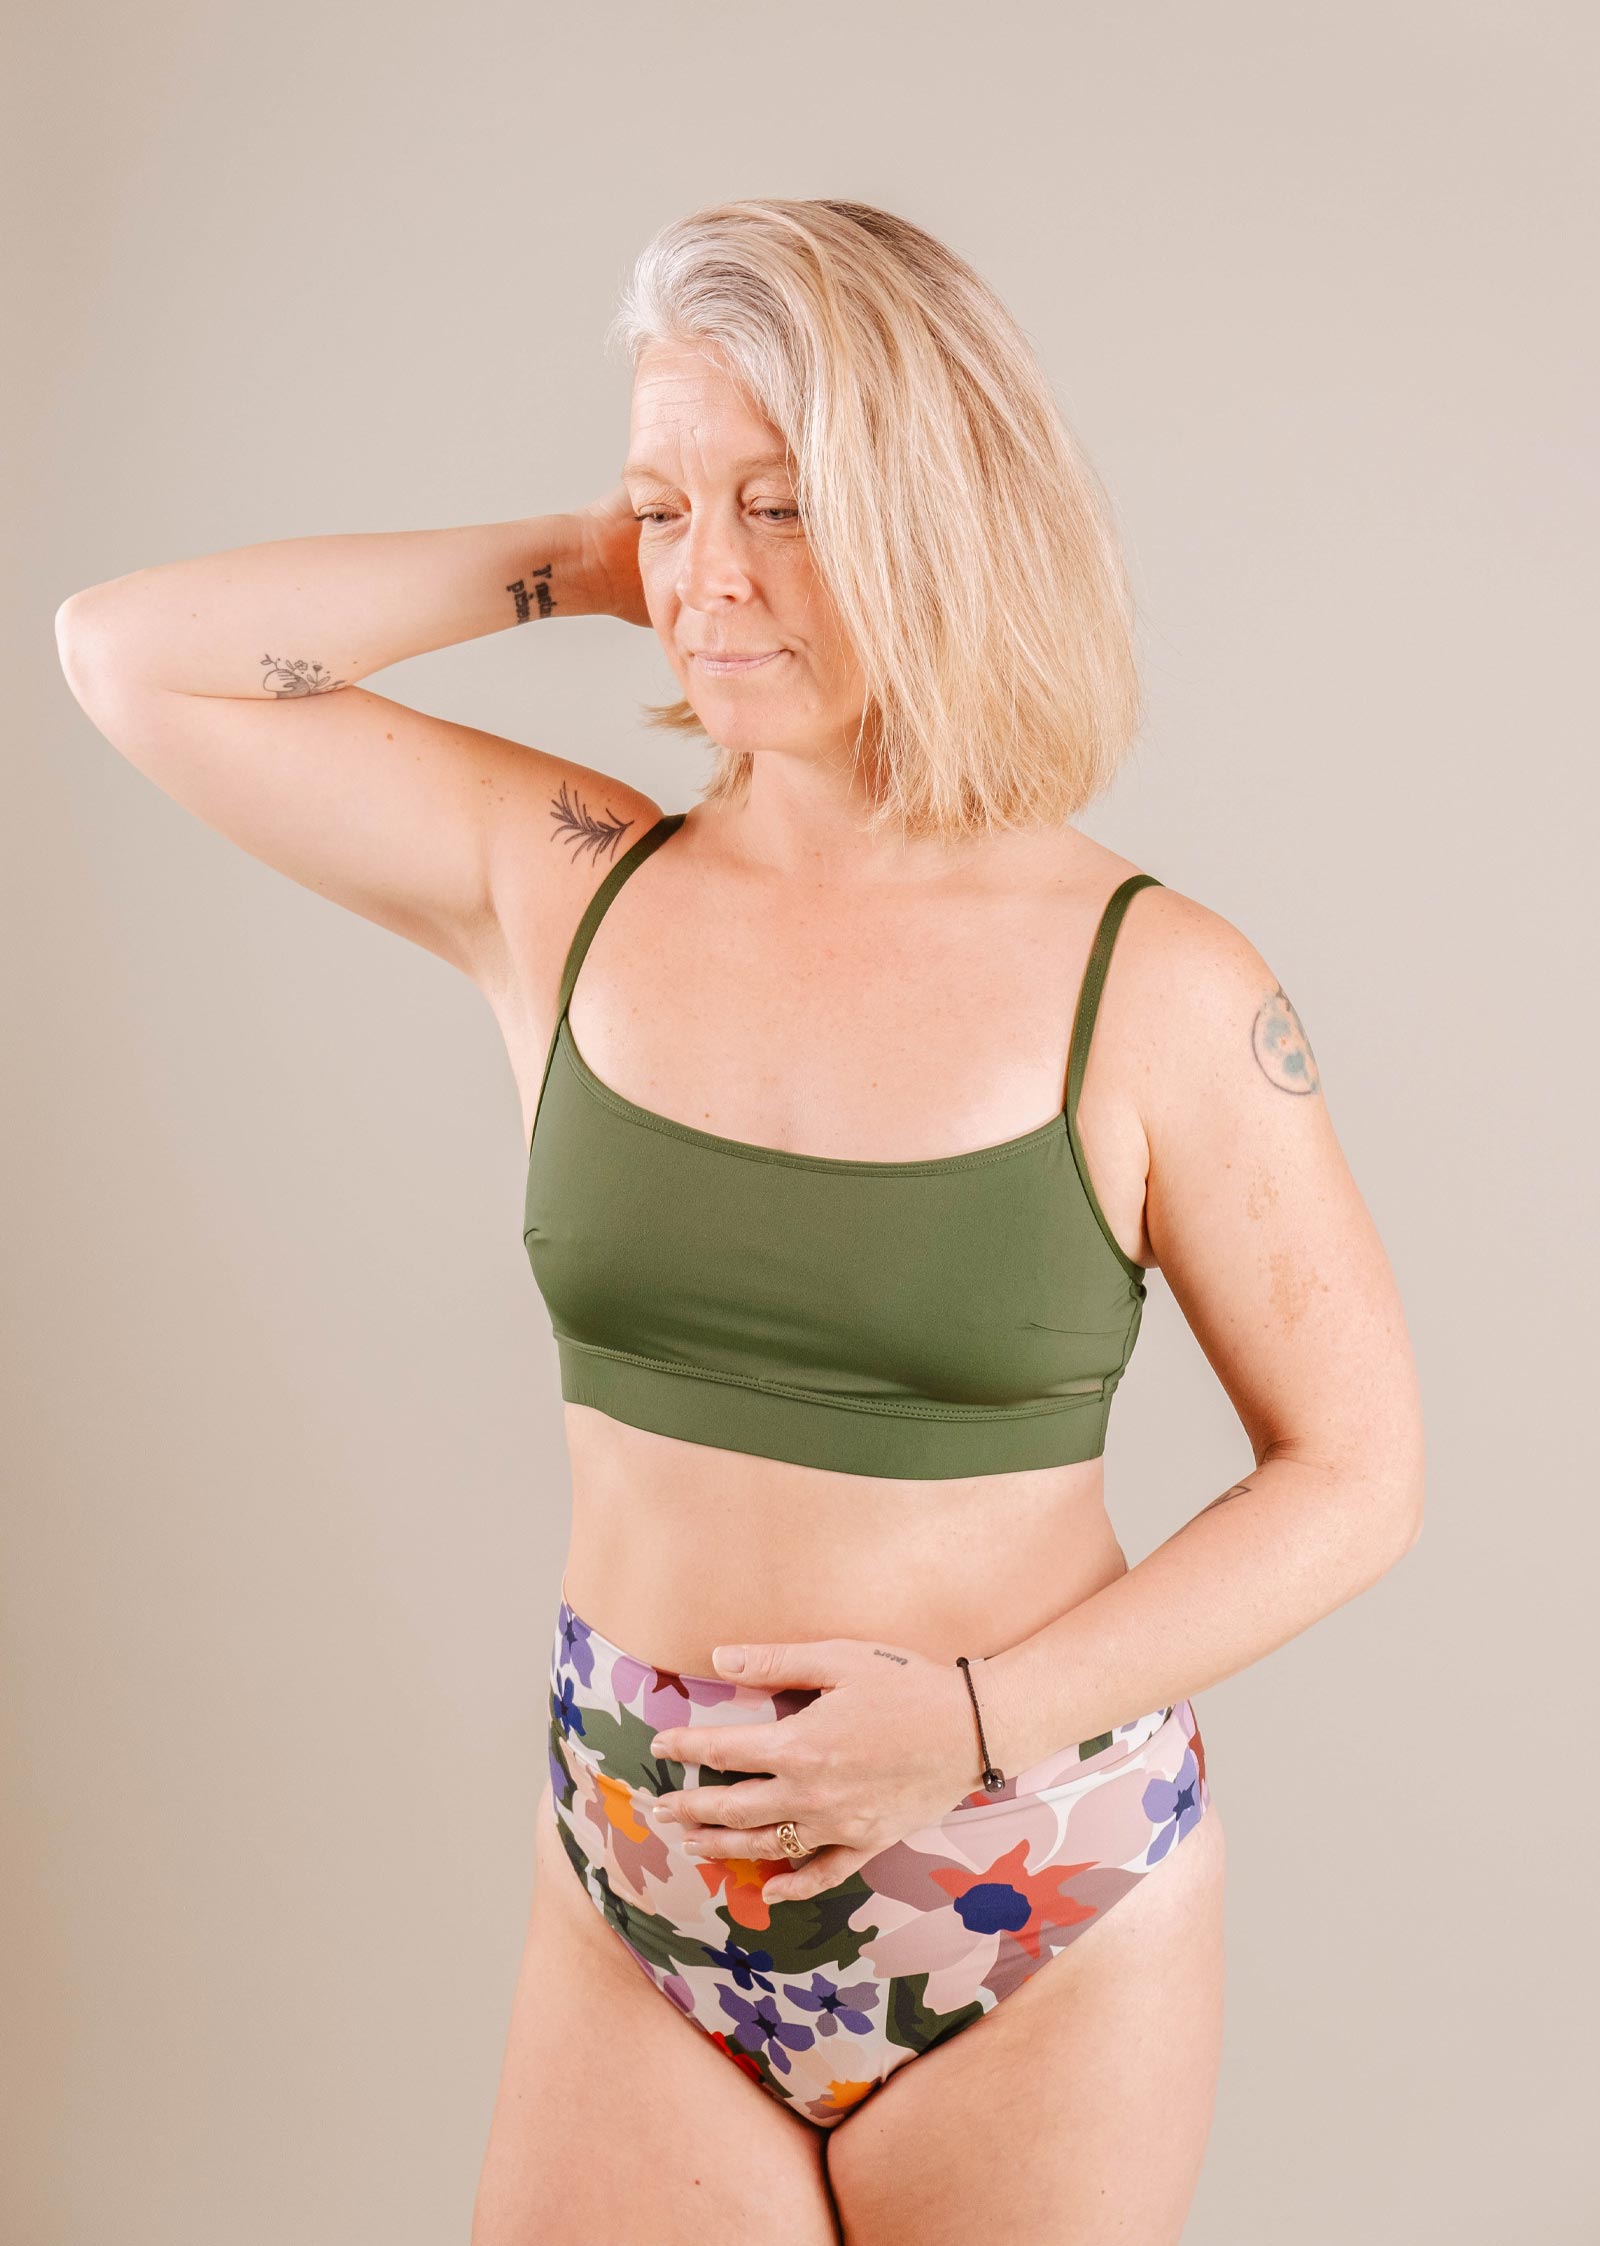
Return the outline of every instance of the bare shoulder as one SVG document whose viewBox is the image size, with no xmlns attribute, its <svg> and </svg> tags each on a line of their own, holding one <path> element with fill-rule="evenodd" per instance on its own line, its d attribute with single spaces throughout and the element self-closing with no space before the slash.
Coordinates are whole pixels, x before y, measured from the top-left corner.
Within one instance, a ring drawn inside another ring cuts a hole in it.
<svg viewBox="0 0 1600 2246">
<path fill-rule="evenodd" d="M 540 751 L 522 758 L 497 807 L 491 853 L 491 892 L 497 941 L 487 950 L 479 981 L 498 1012 L 508 1004 L 538 1013 L 553 1009 L 564 956 L 587 904 L 620 857 L 663 818 L 662 808 L 648 793 L 601 769 Z"/>
<path fill-rule="evenodd" d="M 1168 885 L 1137 889 L 1128 903 L 1107 968 L 1083 1095 L 1085 1137 L 1097 1132 L 1107 1170 L 1117 1160 L 1144 1177 L 1141 1260 L 1152 1260 L 1179 1284 L 1200 1239 L 1221 1269 L 1228 1255 L 1215 1228 L 1233 1219 L 1259 1236 L 1262 1213 L 1296 1198 L 1349 1208 L 1351 1186 L 1325 1100 L 1313 1041 L 1276 969 L 1250 935 L 1214 908 Z"/>
<path fill-rule="evenodd" d="M 1290 1096 L 1307 1097 L 1320 1091 L 1320 1077 L 1309 1036 L 1278 975 L 1251 937 L 1216 909 L 1164 884 L 1137 891 L 1123 919 L 1108 977 L 1108 999 L 1116 979 L 1115 1015 L 1124 1023 L 1127 1038 L 1150 1057 L 1147 1090 L 1157 1100 L 1163 1089 L 1185 1098 L 1193 1092 L 1196 1073 L 1245 1064 L 1257 1079 Z"/>
</svg>

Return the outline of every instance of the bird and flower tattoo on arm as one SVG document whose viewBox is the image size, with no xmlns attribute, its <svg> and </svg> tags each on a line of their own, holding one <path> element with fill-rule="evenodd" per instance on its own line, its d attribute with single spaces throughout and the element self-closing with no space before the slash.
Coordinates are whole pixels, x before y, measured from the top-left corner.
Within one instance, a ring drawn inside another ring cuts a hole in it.
<svg viewBox="0 0 1600 2246">
<path fill-rule="evenodd" d="M 550 806 L 555 828 L 551 838 L 569 841 L 574 861 L 588 853 L 596 863 L 606 855 L 614 855 L 620 841 L 636 821 L 619 819 L 607 805 L 603 814 L 596 813 L 564 782 Z M 347 682 L 332 678 L 320 663 L 300 658 L 275 658 L 268 654 L 263 656 L 263 690 L 276 698 L 296 698 L 332 692 Z M 541 586 L 541 598 L 548 598 Z M 513 589 L 522 594 L 521 585 Z M 549 572 L 534 572 L 537 577 Z"/>
<path fill-rule="evenodd" d="M 303 659 L 277 659 L 266 653 L 261 660 L 264 666 L 263 691 L 277 698 L 296 698 L 333 691 L 345 685 L 346 681 L 333 679 L 321 664 Z"/>
<path fill-rule="evenodd" d="M 264 666 L 263 691 L 277 698 L 297 698 L 336 690 L 349 682 L 333 678 L 320 663 L 301 658 L 275 658 L 268 654 L 261 658 Z M 552 562 L 529 569 L 526 574 L 503 588 L 510 595 L 517 624 L 552 616 L 557 605 L 552 588 L 554 566 Z"/>
</svg>

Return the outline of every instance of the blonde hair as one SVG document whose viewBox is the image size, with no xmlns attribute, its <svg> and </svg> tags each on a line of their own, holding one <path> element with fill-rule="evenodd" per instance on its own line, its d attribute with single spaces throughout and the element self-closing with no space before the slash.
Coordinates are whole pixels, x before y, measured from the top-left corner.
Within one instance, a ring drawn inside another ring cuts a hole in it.
<svg viewBox="0 0 1600 2246">
<path fill-rule="evenodd" d="M 786 442 L 811 558 L 866 675 L 866 706 L 854 750 L 876 827 L 893 820 L 909 833 L 953 836 L 1067 821 L 1109 783 L 1141 720 L 1131 597 L 1108 498 L 1064 422 L 1044 371 L 1018 323 L 975 270 L 918 226 L 873 206 L 838 200 L 746 199 L 717 204 L 668 223 L 640 254 L 609 332 L 636 368 L 649 345 L 713 345 L 735 380 Z M 748 791 L 753 755 L 719 748 L 703 802 L 737 802 Z M 704 733 L 690 703 L 644 707 L 651 725 Z"/>
</svg>

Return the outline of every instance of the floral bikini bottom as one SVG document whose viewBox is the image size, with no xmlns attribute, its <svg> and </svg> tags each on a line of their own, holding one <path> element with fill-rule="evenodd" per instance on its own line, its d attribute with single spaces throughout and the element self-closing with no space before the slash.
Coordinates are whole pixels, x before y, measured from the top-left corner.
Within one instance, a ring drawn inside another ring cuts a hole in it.
<svg viewBox="0 0 1600 2246">
<path fill-rule="evenodd" d="M 648 1747 L 658 1729 L 771 1722 L 814 1701 L 819 1688 L 769 1690 L 660 1669 L 625 1652 L 583 1621 L 562 1596 L 551 1658 L 549 1752 L 553 1803 L 564 1848 L 591 1897 L 650 1981 L 751 2079 L 812 2125 L 834 2127 L 896 2070 L 991 2010 L 1167 1858 L 1200 1820 L 1209 1802 L 1203 1742 L 1188 1698 L 1058 1752 L 1011 1777 L 996 1797 L 976 1787 L 933 1823 L 884 1848 L 845 1880 L 811 1897 L 763 1901 L 762 1882 L 787 1867 L 785 1860 L 693 1859 L 679 1845 L 683 1827 L 653 1820 L 654 1801 L 687 1785 L 733 1783 L 756 1774 L 660 1760 Z"/>
</svg>

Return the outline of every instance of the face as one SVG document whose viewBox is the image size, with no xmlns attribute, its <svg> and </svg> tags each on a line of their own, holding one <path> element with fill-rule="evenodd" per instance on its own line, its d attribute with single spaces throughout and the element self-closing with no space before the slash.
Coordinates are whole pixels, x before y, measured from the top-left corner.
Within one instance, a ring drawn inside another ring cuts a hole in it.
<svg viewBox="0 0 1600 2246">
<path fill-rule="evenodd" d="M 628 461 L 621 478 L 640 523 L 638 565 L 648 609 L 683 692 L 713 741 L 730 750 L 781 751 L 814 759 L 847 758 L 863 708 L 864 678 L 813 566 L 781 435 L 756 411 L 711 349 L 655 346 L 643 353 L 635 375 Z"/>
</svg>

